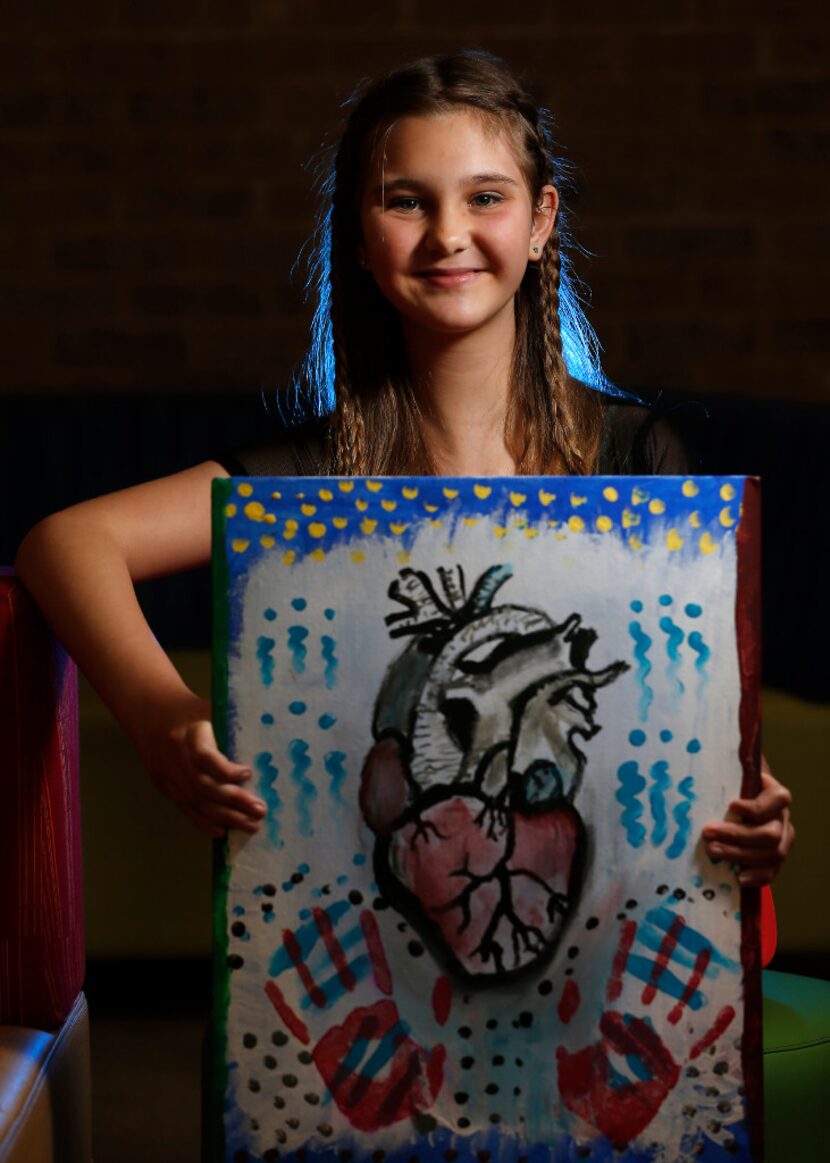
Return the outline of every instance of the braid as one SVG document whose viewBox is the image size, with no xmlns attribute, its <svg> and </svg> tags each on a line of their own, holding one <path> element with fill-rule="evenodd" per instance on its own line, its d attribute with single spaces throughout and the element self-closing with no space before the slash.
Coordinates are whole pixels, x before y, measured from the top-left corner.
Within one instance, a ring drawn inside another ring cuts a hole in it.
<svg viewBox="0 0 830 1163">
<path fill-rule="evenodd" d="M 538 470 L 584 475 L 594 471 L 602 410 L 594 394 L 572 380 L 564 357 L 560 305 L 562 266 L 560 227 L 561 214 L 558 210 L 538 269 L 538 296 L 536 306 L 538 314 L 543 373 L 542 393 L 544 397 L 543 414 L 548 423 L 542 426 L 536 446 Z M 522 111 L 531 131 L 530 144 L 542 185 L 554 182 L 550 150 L 550 136 L 547 123 L 535 108 L 530 115 Z"/>
<path fill-rule="evenodd" d="M 558 229 L 555 224 L 544 251 L 539 270 L 539 304 L 542 335 L 544 374 L 544 392 L 549 420 L 548 439 L 541 450 L 544 470 L 555 468 L 561 471 L 569 471 L 570 465 L 568 432 L 562 406 L 567 373 L 563 357 L 559 313 L 560 254 Z"/>
</svg>

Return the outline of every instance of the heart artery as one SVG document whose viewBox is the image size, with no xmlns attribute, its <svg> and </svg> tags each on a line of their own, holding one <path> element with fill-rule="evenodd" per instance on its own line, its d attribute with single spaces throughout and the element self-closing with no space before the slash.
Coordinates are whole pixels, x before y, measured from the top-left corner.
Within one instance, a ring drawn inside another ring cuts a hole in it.
<svg viewBox="0 0 830 1163">
<path fill-rule="evenodd" d="M 578 815 L 569 804 L 528 816 L 513 810 L 500 811 L 475 796 L 454 795 L 428 807 L 390 836 L 389 860 L 391 871 L 414 900 L 450 963 L 474 977 L 510 974 L 525 970 L 545 960 L 555 946 L 574 887 L 571 882 L 581 825 Z"/>
</svg>

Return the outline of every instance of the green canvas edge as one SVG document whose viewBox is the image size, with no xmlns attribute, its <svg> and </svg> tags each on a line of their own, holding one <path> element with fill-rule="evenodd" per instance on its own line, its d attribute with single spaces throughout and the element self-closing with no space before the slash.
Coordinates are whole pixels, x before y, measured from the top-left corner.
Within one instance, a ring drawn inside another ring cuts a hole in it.
<svg viewBox="0 0 830 1163">
<path fill-rule="evenodd" d="M 213 966 L 212 1011 L 209 1060 L 210 1076 L 207 1089 L 209 1105 L 204 1124 L 203 1162 L 217 1163 L 224 1159 L 224 1102 L 227 1084 L 227 1043 L 226 1026 L 230 995 L 230 981 L 228 965 L 227 900 L 230 875 L 226 840 L 216 840 L 213 847 Z M 228 647 L 229 625 L 228 607 L 230 574 L 227 561 L 225 540 L 226 518 L 225 507 L 233 489 L 230 478 L 219 478 L 212 481 L 212 552 L 211 569 L 212 591 L 212 714 L 214 733 L 220 750 L 227 754 L 228 734 L 227 724 L 228 704 Z"/>
</svg>

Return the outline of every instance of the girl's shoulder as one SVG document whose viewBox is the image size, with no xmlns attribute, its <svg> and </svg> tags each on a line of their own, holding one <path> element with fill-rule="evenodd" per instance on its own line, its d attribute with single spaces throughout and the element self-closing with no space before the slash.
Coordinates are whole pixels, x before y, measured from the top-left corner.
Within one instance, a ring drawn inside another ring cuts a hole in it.
<svg viewBox="0 0 830 1163">
<path fill-rule="evenodd" d="M 694 458 L 672 421 L 669 411 L 657 403 L 647 406 L 632 400 L 615 398 L 605 405 L 597 475 L 685 475 L 695 471 Z"/>
<path fill-rule="evenodd" d="M 325 464 L 325 446 L 328 421 L 326 417 L 313 417 L 300 424 L 280 430 L 270 440 L 235 451 L 222 453 L 214 458 L 233 476 L 322 476 L 327 470 Z"/>
</svg>

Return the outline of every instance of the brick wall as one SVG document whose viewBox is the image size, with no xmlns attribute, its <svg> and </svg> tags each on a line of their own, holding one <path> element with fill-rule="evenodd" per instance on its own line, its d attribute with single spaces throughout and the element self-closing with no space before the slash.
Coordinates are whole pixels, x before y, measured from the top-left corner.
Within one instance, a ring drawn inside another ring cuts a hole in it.
<svg viewBox="0 0 830 1163">
<path fill-rule="evenodd" d="M 306 313 L 287 273 L 311 223 L 310 177 L 301 165 L 318 145 L 355 80 L 415 54 L 467 45 L 484 46 L 530 72 L 557 116 L 559 137 L 579 169 L 579 236 L 598 257 L 579 267 L 594 289 L 593 319 L 606 348 L 608 372 L 621 383 L 698 392 L 736 391 L 817 401 L 830 398 L 827 262 L 830 255 L 827 172 L 830 155 L 830 9 L 820 0 L 474 0 L 14 0 L 4 7 L 0 39 L 0 390 L 255 389 L 281 381 L 302 350 Z"/>
</svg>

